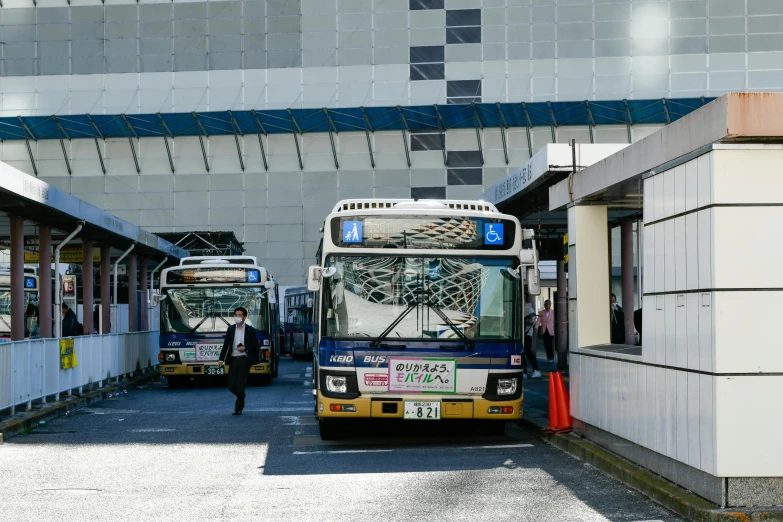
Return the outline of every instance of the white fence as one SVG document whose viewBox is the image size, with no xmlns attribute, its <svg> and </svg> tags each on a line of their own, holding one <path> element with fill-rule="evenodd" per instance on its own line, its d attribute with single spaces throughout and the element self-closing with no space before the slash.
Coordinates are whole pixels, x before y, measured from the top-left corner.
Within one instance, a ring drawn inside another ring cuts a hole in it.
<svg viewBox="0 0 783 522">
<path fill-rule="evenodd" d="M 59 339 L 39 339 L 4 343 L 0 343 L 0 410 L 22 406 L 29 408 L 32 401 L 54 396 L 124 375 L 158 365 L 159 331 L 73 337 L 77 364 L 74 368 L 62 369 Z"/>
</svg>

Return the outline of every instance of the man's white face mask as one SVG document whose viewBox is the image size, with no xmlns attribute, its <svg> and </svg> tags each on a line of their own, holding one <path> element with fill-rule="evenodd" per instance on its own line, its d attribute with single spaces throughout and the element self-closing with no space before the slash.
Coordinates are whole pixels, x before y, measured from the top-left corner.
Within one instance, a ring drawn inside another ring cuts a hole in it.
<svg viewBox="0 0 783 522">
<path fill-rule="evenodd" d="M 237 325 L 241 325 L 243 322 L 243 317 L 237 316 L 235 316 L 235 322 Z"/>
</svg>

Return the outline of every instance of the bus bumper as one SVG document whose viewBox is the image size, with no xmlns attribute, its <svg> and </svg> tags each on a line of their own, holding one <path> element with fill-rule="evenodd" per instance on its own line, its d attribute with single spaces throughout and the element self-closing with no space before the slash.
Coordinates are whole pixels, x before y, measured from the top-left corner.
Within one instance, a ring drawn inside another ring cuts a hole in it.
<svg viewBox="0 0 783 522">
<path fill-rule="evenodd" d="M 179 364 L 168 365 L 166 364 L 160 364 L 160 372 L 162 376 L 204 376 L 215 377 L 221 375 L 210 374 L 208 368 L 216 368 L 218 365 L 192 364 L 183 365 Z M 271 364 L 264 362 L 251 366 L 250 371 L 251 375 L 262 375 L 271 374 Z M 224 365 L 226 375 L 230 370 L 230 365 Z"/>
<path fill-rule="evenodd" d="M 319 389 L 317 396 L 317 415 L 319 419 L 330 418 L 397 418 L 402 419 L 404 415 L 404 401 L 399 398 L 379 396 L 373 397 L 362 396 L 354 399 L 336 399 L 323 396 Z M 441 420 L 456 419 L 468 420 L 472 419 L 493 420 L 516 420 L 521 419 L 523 412 L 523 402 L 524 394 L 520 398 L 507 401 L 490 401 L 482 398 L 454 400 L 450 401 L 448 397 L 440 397 L 441 407 Z M 490 406 L 494 409 L 506 407 L 512 408 L 511 413 L 490 413 Z M 424 401 L 437 401 L 438 397 L 426 396 L 427 398 L 411 397 L 407 400 Z M 336 409 L 341 410 L 343 406 L 353 406 L 356 411 L 333 411 Z"/>
</svg>

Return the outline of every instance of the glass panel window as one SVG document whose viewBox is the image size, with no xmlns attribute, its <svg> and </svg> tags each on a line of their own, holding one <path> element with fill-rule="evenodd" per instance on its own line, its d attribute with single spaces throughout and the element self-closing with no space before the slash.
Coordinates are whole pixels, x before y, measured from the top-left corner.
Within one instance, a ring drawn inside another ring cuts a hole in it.
<svg viewBox="0 0 783 522">
<path fill-rule="evenodd" d="M 507 268 L 515 268 L 518 262 L 515 258 L 409 257 L 377 256 L 330 256 L 326 264 L 337 269 L 335 276 L 324 280 L 323 305 L 325 337 L 342 339 L 365 339 L 378 337 L 393 324 L 397 323 L 388 335 L 388 339 L 424 340 L 428 339 L 459 340 L 455 328 L 471 339 L 496 339 L 509 340 L 518 338 L 518 296 L 520 281 L 509 274 Z"/>
<path fill-rule="evenodd" d="M 247 323 L 261 332 L 267 332 L 268 328 L 265 288 L 261 287 L 193 287 L 189 288 L 170 288 L 165 291 L 166 298 L 161 302 L 163 323 L 161 327 L 162 332 L 195 333 L 225 332 L 228 326 L 234 324 L 234 312 L 237 307 L 244 307 L 248 312 Z"/>
</svg>

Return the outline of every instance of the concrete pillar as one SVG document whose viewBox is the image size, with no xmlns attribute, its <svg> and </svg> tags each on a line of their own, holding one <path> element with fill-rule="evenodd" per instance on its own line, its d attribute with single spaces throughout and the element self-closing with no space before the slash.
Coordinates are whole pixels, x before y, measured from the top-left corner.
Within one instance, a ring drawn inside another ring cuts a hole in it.
<svg viewBox="0 0 783 522">
<path fill-rule="evenodd" d="M 569 293 L 569 326 L 574 335 L 570 335 L 571 349 L 610 344 L 610 283 L 608 266 L 610 262 L 609 247 L 609 236 L 607 224 L 607 207 L 598 205 L 573 206 L 568 209 L 569 225 L 569 284 L 574 291 Z"/>
<path fill-rule="evenodd" d="M 94 329 L 93 318 L 94 288 L 93 265 L 93 241 L 86 238 L 82 242 L 82 278 L 83 284 L 82 288 L 83 298 L 83 317 L 82 322 L 85 335 L 91 335 Z"/>
<path fill-rule="evenodd" d="M 10 244 L 11 250 L 10 254 L 11 276 L 11 341 L 23 340 L 25 327 L 24 320 L 25 307 L 24 306 L 24 237 L 23 232 L 24 218 L 16 216 L 10 216 Z"/>
<path fill-rule="evenodd" d="M 129 331 L 134 332 L 138 331 L 137 318 L 137 291 L 138 287 L 137 268 L 137 256 L 131 252 L 128 257 L 127 274 L 128 272 L 128 311 Z"/>
<path fill-rule="evenodd" d="M 52 252 L 51 243 L 51 228 L 48 226 L 39 226 L 39 330 L 41 338 L 50 338 L 53 336 L 52 309 L 53 304 L 52 299 L 52 279 L 51 256 Z"/>
<path fill-rule="evenodd" d="M 568 326 L 567 293 L 566 274 L 565 272 L 564 259 L 557 260 L 557 302 L 555 303 L 556 343 L 558 366 L 558 370 L 562 371 L 567 368 L 568 335 Z"/>
<path fill-rule="evenodd" d="M 109 245 L 102 244 L 101 247 L 100 287 L 101 313 L 101 324 L 100 333 L 107 334 L 111 332 L 111 309 L 112 311 L 111 300 L 112 293 L 111 284 L 111 264 L 110 255 L 111 249 Z"/>
<path fill-rule="evenodd" d="M 140 264 L 139 269 L 139 285 L 142 293 L 140 311 L 140 323 L 141 331 L 145 331 L 149 330 L 148 320 L 149 318 L 147 308 L 148 304 L 147 300 L 148 286 L 148 262 L 147 258 L 141 257 L 139 260 Z"/>
<path fill-rule="evenodd" d="M 633 243 L 633 219 L 626 218 L 621 221 L 621 272 L 622 294 L 622 304 L 624 316 L 625 344 L 631 345 L 635 345 L 635 330 L 633 318 L 634 314 L 634 266 Z"/>
</svg>

